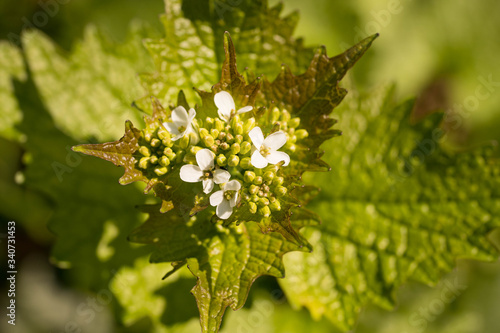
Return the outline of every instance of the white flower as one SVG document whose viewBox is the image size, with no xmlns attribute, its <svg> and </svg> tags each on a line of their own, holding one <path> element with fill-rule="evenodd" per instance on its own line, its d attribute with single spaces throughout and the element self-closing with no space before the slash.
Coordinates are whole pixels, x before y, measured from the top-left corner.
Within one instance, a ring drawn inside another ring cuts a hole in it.
<svg viewBox="0 0 500 333">
<path fill-rule="evenodd" d="M 232 97 L 227 91 L 222 91 L 214 95 L 214 102 L 218 109 L 218 114 L 221 119 L 227 122 L 235 115 L 251 111 L 254 108 L 251 106 L 246 106 L 236 111 L 235 103 Z"/>
<path fill-rule="evenodd" d="M 288 165 L 290 161 L 289 155 L 283 152 L 277 151 L 280 148 L 286 143 L 287 139 L 286 134 L 282 131 L 278 131 L 269 135 L 265 140 L 262 131 L 259 127 L 255 127 L 248 134 L 251 139 L 253 144 L 256 148 L 251 155 L 251 164 L 258 169 L 266 167 L 268 163 L 272 164 L 276 164 L 284 160 L 284 166 Z"/>
<path fill-rule="evenodd" d="M 188 164 L 181 167 L 180 172 L 180 177 L 183 181 L 193 183 L 202 181 L 204 193 L 208 194 L 214 189 L 214 183 L 219 184 L 226 183 L 230 178 L 230 172 L 220 169 L 214 169 L 214 154 L 208 149 L 202 149 L 196 153 L 196 160 L 199 165 L 192 165 Z"/>
<path fill-rule="evenodd" d="M 225 184 L 221 185 L 221 190 L 213 193 L 210 197 L 210 204 L 213 206 L 217 206 L 216 211 L 217 216 L 222 219 L 226 219 L 230 217 L 233 211 L 233 207 L 237 204 L 238 198 L 238 192 L 241 188 L 241 184 L 236 180 L 231 180 Z"/>
<path fill-rule="evenodd" d="M 196 112 L 193 108 L 189 109 L 189 114 L 183 106 L 179 106 L 173 110 L 171 114 L 172 122 L 166 122 L 162 124 L 170 133 L 175 136 L 171 140 L 175 141 L 192 132 L 196 134 L 191 123 L 196 115 Z"/>
</svg>

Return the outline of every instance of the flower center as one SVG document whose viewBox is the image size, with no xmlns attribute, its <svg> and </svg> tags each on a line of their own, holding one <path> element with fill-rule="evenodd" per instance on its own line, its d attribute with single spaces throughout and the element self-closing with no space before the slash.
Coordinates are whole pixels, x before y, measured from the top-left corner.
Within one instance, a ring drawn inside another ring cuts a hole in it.
<svg viewBox="0 0 500 333">
<path fill-rule="evenodd" d="M 200 178 L 204 180 L 208 179 L 212 179 L 213 178 L 213 174 L 212 170 L 205 170 L 203 176 Z"/>
<path fill-rule="evenodd" d="M 229 191 L 224 191 L 224 198 L 228 201 L 230 201 L 234 196 L 236 192 L 237 191 L 231 190 L 227 190 Z"/>
<path fill-rule="evenodd" d="M 266 145 L 262 145 L 260 149 L 260 154 L 264 157 L 268 156 L 270 153 L 271 148 L 270 150 L 270 148 L 265 146 Z"/>
<path fill-rule="evenodd" d="M 178 126 L 178 130 L 181 134 L 182 133 L 186 130 L 186 127 L 184 126 L 180 126 L 179 128 Z"/>
</svg>

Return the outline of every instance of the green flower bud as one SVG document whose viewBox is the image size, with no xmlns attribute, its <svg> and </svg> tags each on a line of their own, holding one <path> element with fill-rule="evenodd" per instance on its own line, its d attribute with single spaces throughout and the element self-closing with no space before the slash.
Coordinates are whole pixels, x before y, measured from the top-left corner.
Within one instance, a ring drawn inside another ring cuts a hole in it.
<svg viewBox="0 0 500 333">
<path fill-rule="evenodd" d="M 240 154 L 245 155 L 243 154 L 247 154 L 251 150 L 252 146 L 250 142 L 246 141 L 245 141 L 240 144 Z"/>
<path fill-rule="evenodd" d="M 231 150 L 232 154 L 238 154 L 240 151 L 240 145 L 237 143 L 233 143 L 231 146 Z"/>
<path fill-rule="evenodd" d="M 233 167 L 238 166 L 239 162 L 239 157 L 236 155 L 230 155 L 228 159 L 228 165 Z"/>
<path fill-rule="evenodd" d="M 168 166 L 170 163 L 170 161 L 167 156 L 164 155 L 160 158 L 159 163 L 160 165 L 164 166 Z"/>
<path fill-rule="evenodd" d="M 210 135 L 209 131 L 205 128 L 200 128 L 199 131 L 200 138 L 201 136 L 202 138 L 207 136 Z"/>
<path fill-rule="evenodd" d="M 270 114 L 271 118 L 270 120 L 271 124 L 273 124 L 277 122 L 279 120 L 280 116 L 280 110 L 276 107 L 274 107 Z"/>
<path fill-rule="evenodd" d="M 149 157 L 142 157 L 139 162 L 139 167 L 143 169 L 147 169 L 149 161 Z"/>
<path fill-rule="evenodd" d="M 254 180 L 254 184 L 257 185 L 261 185 L 263 182 L 263 178 L 261 176 L 257 176 Z"/>
<path fill-rule="evenodd" d="M 152 147 L 158 147 L 161 143 L 161 141 L 155 138 L 153 138 L 150 143 Z"/>
<path fill-rule="evenodd" d="M 227 132 L 220 132 L 218 138 L 219 140 L 223 140 L 225 139 L 227 134 L 225 133 Z"/>
<path fill-rule="evenodd" d="M 144 146 L 142 146 L 139 148 L 139 152 L 144 156 L 148 157 L 152 154 L 151 153 L 148 147 Z"/>
<path fill-rule="evenodd" d="M 243 141 L 243 136 L 239 134 L 235 136 L 235 142 L 239 144 L 241 144 Z"/>
<path fill-rule="evenodd" d="M 156 164 L 158 163 L 158 157 L 156 155 L 152 155 L 149 160 L 151 162 L 149 163 Z"/>
<path fill-rule="evenodd" d="M 171 160 L 173 160 L 176 156 L 175 152 L 170 148 L 165 148 L 163 152 L 163 154 L 169 158 Z"/>
<path fill-rule="evenodd" d="M 171 141 L 171 137 L 169 132 L 167 131 L 161 126 L 158 130 L 158 137 L 166 146 L 165 142 L 167 142 L 169 144 Z"/>
<path fill-rule="evenodd" d="M 255 214 L 256 213 L 258 208 L 257 206 L 254 202 L 250 202 L 249 205 L 249 210 L 251 214 Z"/>
<path fill-rule="evenodd" d="M 259 201 L 260 197 L 257 195 L 255 194 L 251 196 L 251 200 L 256 203 Z"/>
<path fill-rule="evenodd" d="M 234 137 L 231 133 L 227 133 L 226 138 L 226 142 L 231 143 L 234 139 Z"/>
<path fill-rule="evenodd" d="M 296 139 L 297 138 L 299 140 L 303 139 L 307 137 L 308 137 L 308 134 L 307 130 L 303 129 L 300 129 L 295 132 Z"/>
<path fill-rule="evenodd" d="M 144 133 L 144 136 L 143 136 L 146 141 L 149 142 L 150 142 L 152 138 L 152 134 L 149 132 Z"/>
<path fill-rule="evenodd" d="M 210 132 L 210 136 L 211 134 L 213 138 L 217 138 L 219 135 L 219 131 L 216 129 L 211 129 Z"/>
<path fill-rule="evenodd" d="M 217 165 L 221 166 L 225 166 L 227 162 L 226 156 L 223 154 L 219 154 L 216 159 Z"/>
<path fill-rule="evenodd" d="M 269 205 L 269 200 L 267 198 L 263 197 L 262 196 L 259 200 L 259 202 L 258 202 L 260 206 L 265 206 Z"/>
<path fill-rule="evenodd" d="M 278 196 L 282 196 L 286 195 L 287 191 L 287 188 L 282 186 L 278 186 L 276 189 L 276 192 Z"/>
<path fill-rule="evenodd" d="M 244 174 L 244 181 L 248 183 L 252 183 L 255 178 L 255 173 L 251 171 L 246 171 Z M 254 186 L 253 184 L 252 186 Z M 254 192 L 253 194 L 255 194 Z"/>
<path fill-rule="evenodd" d="M 186 149 L 189 146 L 190 140 L 189 136 L 186 136 L 186 135 L 182 137 L 179 141 L 179 145 L 182 149 Z"/>
<path fill-rule="evenodd" d="M 251 185 L 249 189 L 249 193 L 254 195 L 258 193 L 259 189 L 259 187 L 254 185 Z"/>
<path fill-rule="evenodd" d="M 226 142 L 222 142 L 219 146 L 220 149 L 224 150 L 228 150 L 230 147 L 228 143 Z"/>
<path fill-rule="evenodd" d="M 254 119 L 253 117 L 246 120 L 243 126 L 244 133 L 248 133 L 249 131 L 255 127 L 255 117 Z"/>
<path fill-rule="evenodd" d="M 222 121 L 218 118 L 216 118 L 215 121 L 215 130 L 216 128 L 219 132 L 223 131 L 223 130 L 225 126 L 224 127 L 224 122 Z"/>
<path fill-rule="evenodd" d="M 281 210 L 281 206 L 279 200 L 275 200 L 274 202 L 270 203 L 269 207 L 271 210 L 272 211 L 279 211 Z"/>
<path fill-rule="evenodd" d="M 244 133 L 243 124 L 242 122 L 240 122 L 236 123 L 233 127 L 233 130 L 236 135 L 242 135 Z"/>
<path fill-rule="evenodd" d="M 300 118 L 296 117 L 297 118 L 294 118 L 288 121 L 288 127 L 291 128 L 295 128 L 299 126 L 300 122 Z"/>
<path fill-rule="evenodd" d="M 274 180 L 275 174 L 273 171 L 268 171 L 264 173 L 263 177 L 264 181 L 268 182 L 268 183 L 272 182 L 273 178 Z"/>
<path fill-rule="evenodd" d="M 296 145 L 292 143 L 293 144 L 289 144 L 286 146 L 288 150 L 292 151 L 290 152 L 295 152 L 296 150 Z"/>
<path fill-rule="evenodd" d="M 196 155 L 197 152 L 201 150 L 202 150 L 202 148 L 198 146 L 191 146 L 191 148 L 189 150 L 190 153 L 194 155 Z"/>
<path fill-rule="evenodd" d="M 284 177 L 276 177 L 273 182 L 274 185 L 281 186 L 284 182 Z"/>
<path fill-rule="evenodd" d="M 259 209 L 259 213 L 265 217 L 269 217 L 271 214 L 270 208 L 268 206 L 264 206 Z"/>
<path fill-rule="evenodd" d="M 155 168 L 154 171 L 158 176 L 161 176 L 167 173 L 168 171 L 169 170 L 165 167 L 160 167 L 162 168 Z"/>
<path fill-rule="evenodd" d="M 208 147 L 212 147 L 213 146 L 215 142 L 214 138 L 211 135 L 207 135 L 203 137 L 202 141 L 204 145 Z"/>
<path fill-rule="evenodd" d="M 207 117 L 205 120 L 206 125 L 207 123 L 207 127 L 213 127 L 214 123 L 214 119 L 210 117 Z"/>
<path fill-rule="evenodd" d="M 286 122 L 287 122 L 291 119 L 291 115 L 287 110 L 283 110 L 282 112 L 281 110 L 281 118 L 280 116 L 281 121 Z"/>
<path fill-rule="evenodd" d="M 240 165 L 243 169 L 249 169 L 253 168 L 252 164 L 251 163 L 251 159 L 250 157 L 246 157 L 242 159 L 241 158 Z"/>
</svg>

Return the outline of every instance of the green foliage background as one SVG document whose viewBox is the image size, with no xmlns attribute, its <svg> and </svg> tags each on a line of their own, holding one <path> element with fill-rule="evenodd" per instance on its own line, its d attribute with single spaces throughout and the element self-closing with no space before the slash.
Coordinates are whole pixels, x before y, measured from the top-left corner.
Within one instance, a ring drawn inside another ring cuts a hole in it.
<svg viewBox="0 0 500 333">
<path fill-rule="evenodd" d="M 161 27 L 158 15 L 164 11 L 162 1 L 98 1 L 86 0 L 61 5 L 57 13 L 42 28 L 61 48 L 35 33 L 27 34 L 25 48 L 26 56 L 37 65 L 32 74 L 35 82 L 26 79 L 22 55 L 6 43 L 0 44 L 1 53 L 9 55 L 0 59 L 1 132 L 0 145 L 1 219 L 18 221 L 18 259 L 20 267 L 19 314 L 29 314 L 32 319 L 21 324 L 25 331 L 63 330 L 67 322 L 75 318 L 75 310 L 85 299 L 87 290 L 109 290 L 119 296 L 111 304 L 117 313 L 104 309 L 97 312 L 97 319 L 81 326 L 87 332 L 111 331 L 140 332 L 153 328 L 170 332 L 197 332 L 199 328 L 196 306 L 189 292 L 194 282 L 188 272 L 180 271 L 165 283 L 158 279 L 168 270 L 168 265 L 148 265 L 145 256 L 151 249 L 132 245 L 126 241 L 126 235 L 144 218 L 133 206 L 152 200 L 142 195 L 139 186 L 122 187 L 116 182 L 122 172 L 99 160 L 83 159 L 64 149 L 89 138 L 93 142 L 116 139 L 122 134 L 125 117 L 140 123 L 140 115 L 129 108 L 129 102 L 142 96 L 139 82 L 123 81 L 138 72 L 152 71 L 153 63 L 141 45 L 141 36 L 160 36 Z M 360 31 L 367 32 L 367 25 L 378 27 L 381 36 L 374 47 L 353 72 L 350 90 L 370 91 L 381 83 L 396 81 L 400 97 L 424 95 L 422 113 L 437 109 L 446 110 L 463 101 L 476 90 L 481 76 L 500 80 L 500 74 L 496 59 L 500 46 L 494 32 L 500 29 L 498 3 L 494 1 L 475 3 L 464 1 L 399 1 L 399 13 L 383 16 L 392 1 L 338 1 L 316 0 L 311 3 L 290 0 L 285 3 L 285 12 L 299 8 L 301 15 L 296 35 L 305 37 L 306 45 L 325 44 L 331 56 L 356 43 Z M 500 326 L 496 311 L 500 297 L 500 265 L 461 260 L 456 270 L 434 289 L 410 282 L 398 291 L 398 309 L 390 313 L 371 306 L 363 311 L 355 332 L 496 332 Z M 335 328 L 325 319 L 313 321 L 305 309 L 295 312 L 283 298 L 276 280 L 269 278 L 258 279 L 243 310 L 228 313 L 222 332 L 237 332 L 244 326 L 260 332 L 336 332 Z M 474 145 L 485 140 L 498 139 L 500 94 L 496 90 L 491 97 L 481 102 L 479 109 L 467 118 L 455 137 L 461 144 Z M 39 264 L 47 261 L 54 238 L 46 227 L 48 220 L 53 220 L 53 231 L 63 230 L 68 221 L 86 227 L 72 230 L 62 237 L 91 240 L 85 247 L 58 242 L 51 255 L 82 263 L 81 267 L 70 270 L 58 270 Z M 6 39 L 9 33 L 19 34 L 23 17 L 31 18 L 41 9 L 35 2 L 1 3 L 0 37 Z M 95 93 L 94 84 L 105 84 L 102 76 L 114 77 L 113 94 L 74 101 L 68 99 L 72 94 L 71 78 L 88 84 L 79 87 L 80 94 Z M 458 291 L 455 299 L 432 313 L 424 323 L 415 320 L 415 314 L 440 300 L 449 283 L 468 286 Z M 39 290 L 27 277 L 28 272 L 46 280 L 41 285 L 53 289 L 58 301 L 41 298 L 37 307 L 27 308 L 28 299 Z M 62 174 L 63 182 L 43 182 L 39 179 L 54 179 L 54 161 L 58 171 L 72 169 Z M 78 109 L 91 109 L 96 112 L 87 118 L 79 118 Z M 72 309 L 70 313 L 44 312 L 43 308 Z M 132 23 L 129 34 L 123 29 L 136 17 L 143 20 Z M 21 173 L 28 163 L 46 167 L 33 168 Z M 141 303 L 136 303 L 137 294 L 148 295 Z M 43 57 L 40 48 L 58 56 Z M 60 149 L 52 149 L 39 143 L 47 141 Z M 495 244 L 499 244 L 497 231 L 490 237 Z M 35 87 L 37 79 L 51 84 Z M 98 106 L 92 103 L 93 98 L 106 101 Z M 94 182 L 88 182 L 97 171 L 100 178 Z M 111 109 L 108 118 L 101 119 L 100 115 Z M 12 85 L 6 73 L 18 79 Z M 12 97 L 13 90 L 18 95 L 19 106 Z M 107 208 L 98 206 L 101 201 L 109 201 Z M 353 96 L 349 96 L 340 112 L 345 109 Z M 99 27 L 84 28 L 91 21 Z M 70 49 L 73 53 L 69 59 L 64 58 Z M 111 63 L 102 63 L 110 57 L 115 60 Z M 87 257 L 96 248 L 95 258 Z M 54 65 L 58 72 L 46 70 Z M 88 78 L 89 68 L 96 74 Z M 125 327 L 117 319 L 124 317 Z"/>
</svg>

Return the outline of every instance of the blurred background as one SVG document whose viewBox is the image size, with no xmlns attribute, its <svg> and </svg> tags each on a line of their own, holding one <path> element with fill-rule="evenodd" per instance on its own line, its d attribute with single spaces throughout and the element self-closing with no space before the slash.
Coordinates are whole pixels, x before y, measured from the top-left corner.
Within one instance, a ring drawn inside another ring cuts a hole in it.
<svg viewBox="0 0 500 333">
<path fill-rule="evenodd" d="M 296 35 L 303 37 L 308 46 L 326 45 L 329 55 L 338 54 L 364 37 L 377 32 L 381 34 L 375 45 L 355 67 L 351 75 L 356 87 L 365 91 L 383 83 L 396 82 L 400 98 L 419 96 L 417 111 L 423 114 L 436 110 L 462 112 L 466 120 L 457 136 L 460 144 L 472 147 L 482 142 L 500 139 L 500 68 L 498 58 L 500 51 L 500 2 L 491 0 L 473 2 L 464 0 L 419 1 L 403 0 L 353 0 L 349 1 L 315 0 L 308 1 L 286 0 L 285 14 L 297 10 L 301 13 Z M 25 163 L 22 145 L 10 137 L 0 137 L 0 215 L 3 229 L 7 221 L 16 220 L 17 260 L 20 272 L 17 282 L 18 325 L 14 331 L 2 318 L 0 325 L 1 332 L 77 332 L 69 324 L 78 308 L 83 312 L 92 307 L 90 302 L 98 296 L 104 301 L 107 295 L 92 294 L 87 291 L 92 284 L 82 275 L 52 265 L 49 259 L 54 236 L 46 227 L 47 222 L 61 209 L 42 193 L 22 187 L 22 171 Z M 443 282 L 435 288 L 409 283 L 399 291 L 399 306 L 392 313 L 369 306 L 363 311 L 356 332 L 412 333 L 417 332 L 480 332 L 491 333 L 500 331 L 498 308 L 500 304 L 500 264 L 471 262 L 461 259 L 456 270 L 444 278 Z M 163 0 L 63 0 L 57 11 L 46 23 L 37 26 L 60 46 L 62 52 L 70 52 L 83 37 L 86 25 L 94 24 L 113 42 L 122 43 L 127 40 L 127 27 L 134 21 L 145 22 L 152 31 L 162 32 L 159 16 L 163 11 Z M 259 315 L 261 319 L 254 331 L 290 333 L 297 332 L 338 332 L 325 320 L 313 322 L 306 310 L 294 312 L 284 300 L 270 298 L 270 293 L 280 289 L 272 278 L 261 278 L 251 292 L 250 300 L 243 310 L 233 313 L 229 309 L 224 330 L 235 333 L 239 324 Z M 52 0 L 1 0 L 0 5 L 0 39 L 13 41 Z M 178 318 L 162 319 L 173 327 L 172 332 L 198 332 L 197 311 L 192 297 L 187 294 L 193 283 L 188 273 L 181 273 L 170 286 L 161 291 L 170 293 L 183 312 Z M 96 305 L 93 319 L 78 328 L 83 332 L 143 332 L 154 326 L 147 319 L 137 321 L 130 328 L 120 324 L 110 302 L 103 301 Z M 460 286 L 453 301 L 439 305 L 440 294 L 451 284 Z M 154 281 L 166 271 L 166 267 L 157 267 L 143 277 L 144 281 Z M 477 103 L 477 88 L 486 81 L 491 94 Z M 273 303 L 273 316 L 266 315 L 265 305 Z M 2 284 L 1 300 L 4 305 L 6 285 Z M 5 243 L 5 229 L 0 231 L 2 247 Z M 133 265 L 146 265 L 140 258 Z M 0 58 L 0 69 L 8 61 Z M 420 315 L 426 311 L 428 315 L 424 321 Z"/>
</svg>

